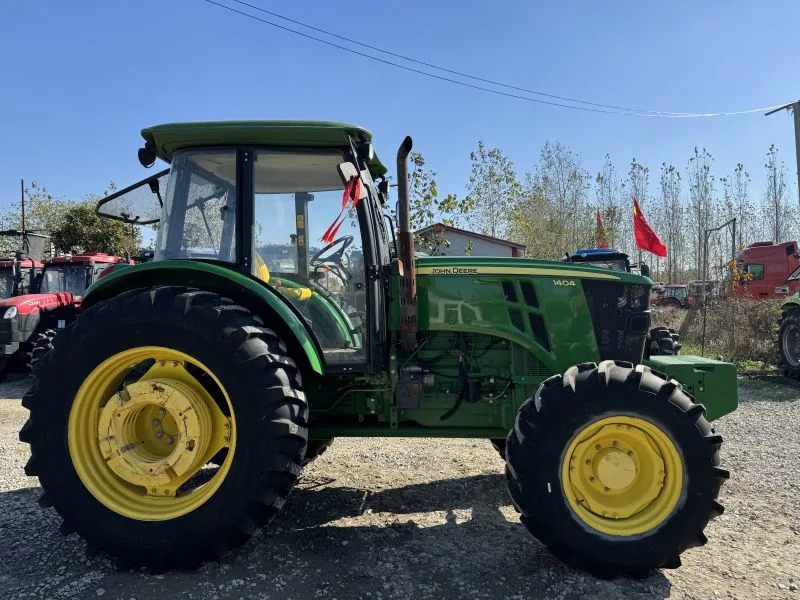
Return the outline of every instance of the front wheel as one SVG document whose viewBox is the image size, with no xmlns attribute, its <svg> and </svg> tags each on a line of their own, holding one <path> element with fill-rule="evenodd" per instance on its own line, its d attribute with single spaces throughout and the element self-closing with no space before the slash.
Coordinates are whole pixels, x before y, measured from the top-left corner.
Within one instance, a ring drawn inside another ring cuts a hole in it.
<svg viewBox="0 0 800 600">
<path fill-rule="evenodd" d="M 800 308 L 792 308 L 783 312 L 780 318 L 779 325 L 779 351 L 781 362 L 784 372 L 787 376 L 800 378 Z"/>
<path fill-rule="evenodd" d="M 720 486 L 729 474 L 719 466 L 720 436 L 714 435 L 704 416 L 704 407 L 694 404 L 677 382 L 669 380 L 641 365 L 605 360 L 598 366 L 593 363 L 581 364 L 545 381 L 533 397 L 521 406 L 507 445 L 507 475 L 509 491 L 525 526 L 552 554 L 571 565 L 604 577 L 622 574 L 641 575 L 651 568 L 673 568 L 680 565 L 680 554 L 687 549 L 707 543 L 703 531 L 709 520 L 723 510 L 717 499 Z"/>
<path fill-rule="evenodd" d="M 35 383 L 22 402 L 32 412 L 19 437 L 32 446 L 26 474 L 38 476 L 44 492 L 40 504 L 54 507 L 64 519 L 64 526 L 85 538 L 90 547 L 110 552 L 125 566 L 142 565 L 159 570 L 173 566 L 194 566 L 204 559 L 219 556 L 245 542 L 257 526 L 267 524 L 283 505 L 300 471 L 307 439 L 308 411 L 297 366 L 286 354 L 285 344 L 252 313 L 215 294 L 176 287 L 161 287 L 150 290 L 134 290 L 91 307 L 57 337 L 54 348 L 43 356 L 35 371 Z M 214 456 L 223 456 L 219 466 L 207 465 Z"/>
</svg>

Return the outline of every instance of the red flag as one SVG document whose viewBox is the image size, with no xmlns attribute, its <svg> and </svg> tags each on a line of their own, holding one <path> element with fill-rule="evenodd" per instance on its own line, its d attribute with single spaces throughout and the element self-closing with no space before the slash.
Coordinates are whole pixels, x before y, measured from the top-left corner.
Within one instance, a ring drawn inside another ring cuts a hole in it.
<svg viewBox="0 0 800 600">
<path fill-rule="evenodd" d="M 600 210 L 598 208 L 596 216 L 596 238 L 597 248 L 609 248 L 608 243 L 606 235 L 602 221 Z"/>
<path fill-rule="evenodd" d="M 637 247 L 655 254 L 661 257 L 667 256 L 667 248 L 657 235 L 648 224 L 643 215 L 635 197 L 633 199 L 634 207 L 634 211 L 633 215 L 635 239 Z"/>
</svg>

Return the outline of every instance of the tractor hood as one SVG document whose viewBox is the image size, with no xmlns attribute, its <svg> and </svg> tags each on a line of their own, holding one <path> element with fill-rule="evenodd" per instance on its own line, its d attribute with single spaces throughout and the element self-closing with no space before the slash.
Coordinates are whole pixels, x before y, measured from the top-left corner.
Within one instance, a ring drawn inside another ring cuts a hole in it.
<svg viewBox="0 0 800 600">
<path fill-rule="evenodd" d="M 32 294 L 12 297 L 0 300 L 0 312 L 9 307 L 13 306 L 17 308 L 18 314 L 31 314 L 43 310 L 47 310 L 75 303 L 75 298 L 72 294 L 64 292 L 44 294 Z"/>
<path fill-rule="evenodd" d="M 419 257 L 416 262 L 416 271 L 418 275 L 480 275 L 551 276 L 555 278 L 574 278 L 613 281 L 651 286 L 653 281 L 640 275 L 598 267 L 571 263 L 520 258 L 482 257 L 468 257 Z"/>
</svg>

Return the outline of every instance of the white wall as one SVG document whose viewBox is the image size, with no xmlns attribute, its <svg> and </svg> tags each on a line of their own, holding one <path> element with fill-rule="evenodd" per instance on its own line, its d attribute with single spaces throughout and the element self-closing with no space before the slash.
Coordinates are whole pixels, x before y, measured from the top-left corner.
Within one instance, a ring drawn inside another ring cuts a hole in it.
<svg viewBox="0 0 800 600">
<path fill-rule="evenodd" d="M 444 234 L 450 243 L 449 247 L 442 246 L 438 250 L 438 254 L 450 256 L 465 256 L 468 242 L 472 240 L 472 245 L 471 256 L 487 256 L 512 257 L 512 247 L 502 244 L 482 239 L 478 239 L 456 232 L 448 231 Z"/>
</svg>

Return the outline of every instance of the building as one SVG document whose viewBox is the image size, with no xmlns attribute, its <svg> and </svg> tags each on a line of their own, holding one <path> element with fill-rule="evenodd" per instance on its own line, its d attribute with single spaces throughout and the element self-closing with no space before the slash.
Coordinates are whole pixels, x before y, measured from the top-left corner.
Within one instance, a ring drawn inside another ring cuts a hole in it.
<svg viewBox="0 0 800 600">
<path fill-rule="evenodd" d="M 439 223 L 418 230 L 416 234 L 418 238 L 434 238 L 437 242 L 441 239 L 446 239 L 447 243 L 438 243 L 432 253 L 437 255 L 454 256 L 463 256 L 469 254 L 473 256 L 520 257 L 525 257 L 525 245 Z"/>
</svg>

